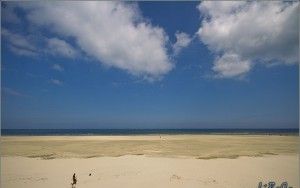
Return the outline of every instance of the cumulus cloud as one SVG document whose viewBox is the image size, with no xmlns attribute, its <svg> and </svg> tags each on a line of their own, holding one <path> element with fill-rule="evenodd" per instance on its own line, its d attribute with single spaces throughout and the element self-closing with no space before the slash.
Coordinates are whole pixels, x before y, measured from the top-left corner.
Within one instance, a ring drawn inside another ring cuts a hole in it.
<svg viewBox="0 0 300 188">
<path fill-rule="evenodd" d="M 52 67 L 52 69 L 57 70 L 55 71 L 63 72 L 64 70 L 64 69 L 61 65 L 57 64 L 54 64 Z"/>
<path fill-rule="evenodd" d="M 225 78 L 242 75 L 247 72 L 251 69 L 251 62 L 248 60 L 242 60 L 238 55 L 234 54 L 229 54 L 227 53 L 222 56 L 216 59 L 214 63 L 213 70 L 219 74 L 215 75 L 220 78 Z"/>
<path fill-rule="evenodd" d="M 53 55 L 60 55 L 69 58 L 73 58 L 75 57 L 77 53 L 75 49 L 69 44 L 65 41 L 57 38 L 51 38 L 46 40 L 47 44 L 47 48 L 46 50 L 47 52 L 52 54 Z"/>
<path fill-rule="evenodd" d="M 264 2 L 256 1 L 252 2 L 238 1 L 226 1 L 222 2 L 206 1 L 199 4 L 198 8 L 202 14 L 203 18 L 202 24 L 197 34 L 202 42 L 207 45 L 211 51 L 221 57 L 214 64 L 213 69 L 219 75 L 226 77 L 231 77 L 238 76 L 249 71 L 255 62 L 269 63 L 294 64 L 298 62 L 299 47 L 298 26 L 298 2 Z M 232 67 L 233 71 L 228 71 Z"/>
<path fill-rule="evenodd" d="M 167 35 L 161 27 L 155 26 L 143 19 L 139 12 L 138 7 L 131 3 L 113 2 L 96 2 L 89 1 L 87 2 L 47 2 L 21 3 L 20 5 L 26 12 L 27 18 L 33 25 L 46 28 L 58 35 L 64 37 L 72 38 L 81 50 L 89 56 L 94 58 L 103 64 L 109 67 L 113 67 L 125 70 L 134 75 L 142 76 L 146 78 L 158 78 L 170 71 L 174 67 L 168 55 L 166 46 L 168 39 Z"/>
<path fill-rule="evenodd" d="M 192 38 L 187 34 L 183 32 L 178 32 L 178 31 L 175 33 L 176 41 L 172 47 L 173 47 L 174 54 L 177 55 L 181 50 L 189 45 L 192 40 Z"/>
<path fill-rule="evenodd" d="M 57 79 L 50 79 L 49 82 L 55 85 L 61 86 L 62 84 L 63 86 L 63 82 Z"/>
</svg>

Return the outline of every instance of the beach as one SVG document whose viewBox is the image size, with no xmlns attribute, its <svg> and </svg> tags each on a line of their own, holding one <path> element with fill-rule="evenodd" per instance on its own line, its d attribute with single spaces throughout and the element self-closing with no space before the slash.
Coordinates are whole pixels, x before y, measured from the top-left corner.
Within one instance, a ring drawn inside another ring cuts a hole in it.
<svg viewBox="0 0 300 188">
<path fill-rule="evenodd" d="M 0 178 L 0 188 L 300 188 L 299 101 L 299 11 L 300 1 L 218 1 L 214 0 L 198 1 L 20 1 L 3 0 L 1 4 L 1 69 Z"/>
<path fill-rule="evenodd" d="M 260 135 L 137 135 L 133 136 L 7 136 L 1 137 L 1 184 L 3 188 L 28 187 L 32 188 L 43 187 L 47 188 L 54 187 L 71 187 L 72 176 L 75 172 L 78 180 L 76 187 L 126 187 L 130 188 L 145 187 L 225 187 L 239 188 L 244 187 L 258 187 L 259 182 L 266 183 L 273 181 L 278 185 L 284 182 L 293 187 L 299 187 L 299 173 L 298 136 Z"/>
</svg>

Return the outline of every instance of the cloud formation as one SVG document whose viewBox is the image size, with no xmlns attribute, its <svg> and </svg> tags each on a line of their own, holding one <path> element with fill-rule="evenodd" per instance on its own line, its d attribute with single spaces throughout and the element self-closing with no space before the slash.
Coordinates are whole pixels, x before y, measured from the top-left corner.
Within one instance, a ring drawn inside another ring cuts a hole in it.
<svg viewBox="0 0 300 188">
<path fill-rule="evenodd" d="M 216 58 L 215 63 L 214 61 L 213 71 L 217 72 L 217 73 L 216 77 L 221 78 L 227 78 L 235 76 L 242 75 L 248 72 L 251 68 L 251 62 L 248 60 L 242 60 L 238 55 L 234 54 L 225 53 L 223 56 Z"/>
<path fill-rule="evenodd" d="M 64 70 L 64 69 L 61 65 L 57 64 L 54 64 L 52 67 L 52 69 L 57 70 L 55 71 L 63 72 Z"/>
<path fill-rule="evenodd" d="M 2 14 L 1 17 L 1 21 L 4 22 L 10 23 L 17 24 L 21 23 L 21 19 L 17 16 L 15 12 L 15 8 L 14 4 L 8 3 L 3 1 L 2 3 L 1 1 L 1 10 Z"/>
<path fill-rule="evenodd" d="M 69 44 L 65 41 L 57 38 L 37 37 L 33 37 L 32 35 L 26 35 L 12 32 L 5 28 L 2 28 L 2 33 L 1 33 L 3 38 L 8 41 L 8 48 L 13 52 L 18 55 L 23 56 L 34 56 L 47 55 L 60 56 L 68 58 L 72 58 L 76 57 L 78 52 Z M 36 40 L 39 39 L 39 41 Z"/>
<path fill-rule="evenodd" d="M 47 45 L 46 50 L 47 52 L 52 54 L 53 55 L 60 55 L 69 58 L 74 58 L 77 54 L 76 50 L 69 44 L 65 41 L 57 38 L 49 38 L 51 39 L 46 39 Z"/>
<path fill-rule="evenodd" d="M 213 69 L 219 76 L 226 77 L 232 77 L 239 76 L 248 72 L 253 66 L 255 62 L 268 63 L 294 64 L 298 62 L 299 45 L 298 28 L 298 2 L 262 2 L 256 1 L 252 2 L 238 1 L 233 2 L 227 1 L 222 2 L 208 1 L 203 1 L 198 7 L 203 17 L 202 24 L 197 33 L 201 41 L 214 53 L 220 56 L 214 63 Z"/>
<path fill-rule="evenodd" d="M 47 2 L 21 3 L 20 6 L 27 12 L 26 17 L 30 23 L 36 26 L 47 28 L 52 32 L 60 36 L 74 39 L 77 46 L 90 57 L 94 58 L 103 64 L 109 67 L 113 67 L 125 70 L 133 75 L 142 76 L 146 78 L 158 78 L 170 71 L 174 67 L 168 55 L 166 45 L 168 37 L 162 28 L 155 26 L 145 21 L 140 14 L 135 4 L 127 4 L 119 2 L 90 2 Z M 65 54 L 70 54 L 68 49 Z"/>
<path fill-rule="evenodd" d="M 55 85 L 62 86 L 63 84 L 63 82 L 57 79 L 50 79 L 49 82 Z"/>
<path fill-rule="evenodd" d="M 7 94 L 18 97 L 28 97 L 28 96 L 17 91 L 13 89 L 5 87 L 3 87 L 2 90 L 5 94 Z"/>
<path fill-rule="evenodd" d="M 13 33 L 8 30 L 4 28 L 2 28 L 1 33 L 3 38 L 7 40 L 8 40 L 8 45 L 9 49 L 18 55 L 31 56 L 37 56 L 38 54 L 38 50 L 34 44 L 32 43 L 32 39 L 28 36 L 23 36 L 19 34 Z"/>
<path fill-rule="evenodd" d="M 173 45 L 172 47 L 173 47 L 174 54 L 177 55 L 181 50 L 189 45 L 192 40 L 192 38 L 187 34 L 183 32 L 177 32 L 175 33 L 176 41 Z"/>
</svg>

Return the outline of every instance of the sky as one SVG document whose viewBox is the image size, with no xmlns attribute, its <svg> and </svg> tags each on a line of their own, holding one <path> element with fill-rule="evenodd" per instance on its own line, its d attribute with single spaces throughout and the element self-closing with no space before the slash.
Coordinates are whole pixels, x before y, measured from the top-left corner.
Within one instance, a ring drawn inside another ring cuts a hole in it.
<svg viewBox="0 0 300 188">
<path fill-rule="evenodd" d="M 36 128 L 41 129 L 62 128 L 135 129 L 198 128 L 202 129 L 251 128 L 298 128 L 299 110 L 299 84 L 298 80 L 299 68 L 298 2 L 250 2 L 242 1 L 232 2 L 228 1 L 182 2 L 72 2 L 1 2 L 1 128 Z"/>
</svg>

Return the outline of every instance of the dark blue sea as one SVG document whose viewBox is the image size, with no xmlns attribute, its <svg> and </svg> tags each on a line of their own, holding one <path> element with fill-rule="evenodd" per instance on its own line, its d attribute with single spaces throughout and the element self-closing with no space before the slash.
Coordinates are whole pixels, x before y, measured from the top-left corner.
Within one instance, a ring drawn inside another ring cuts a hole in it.
<svg viewBox="0 0 300 188">
<path fill-rule="evenodd" d="M 299 135 L 299 129 L 1 129 L 1 134 L 5 136 L 46 136 L 57 135 L 55 136 L 64 135 L 135 135 L 168 134 L 174 135 L 177 134 L 225 134 L 252 135 L 250 134 L 261 135 Z"/>
</svg>

